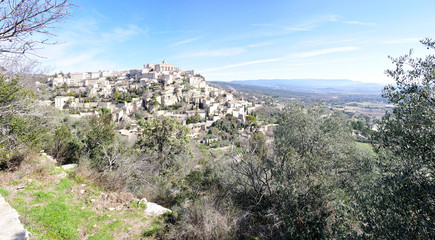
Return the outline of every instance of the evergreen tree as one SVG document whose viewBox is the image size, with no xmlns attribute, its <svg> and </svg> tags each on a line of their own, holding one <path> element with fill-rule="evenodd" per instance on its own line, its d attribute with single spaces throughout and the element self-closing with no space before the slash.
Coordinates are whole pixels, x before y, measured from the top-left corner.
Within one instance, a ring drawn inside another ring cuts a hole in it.
<svg viewBox="0 0 435 240">
<path fill-rule="evenodd" d="M 151 154 L 156 153 L 158 157 L 159 164 L 164 167 L 172 166 L 174 158 L 178 155 L 182 155 L 188 148 L 189 143 L 188 128 L 171 117 L 158 117 L 139 121 L 139 124 L 143 129 L 142 135 L 137 143 L 143 151 Z"/>
<path fill-rule="evenodd" d="M 361 196 L 362 218 L 362 227 L 366 236 L 375 239 L 435 239 L 435 189 L 434 174 L 435 150 L 435 55 L 429 55 L 424 58 L 411 58 L 412 50 L 408 55 L 391 59 L 396 68 L 385 72 L 396 81 L 396 85 L 389 85 L 383 89 L 383 97 L 387 98 L 394 106 L 393 110 L 388 111 L 379 123 L 379 130 L 375 138 L 377 142 L 376 147 L 379 160 L 377 166 L 379 174 L 373 181 L 367 183 L 367 189 Z M 434 41 L 428 39 L 421 41 L 429 49 L 434 47 Z"/>
</svg>

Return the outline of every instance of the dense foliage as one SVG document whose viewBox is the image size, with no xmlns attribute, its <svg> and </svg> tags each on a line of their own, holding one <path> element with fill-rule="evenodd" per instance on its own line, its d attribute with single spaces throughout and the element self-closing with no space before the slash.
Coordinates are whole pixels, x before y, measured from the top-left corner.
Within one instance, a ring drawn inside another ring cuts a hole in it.
<svg viewBox="0 0 435 240">
<path fill-rule="evenodd" d="M 209 129 L 209 134 L 216 135 L 226 140 L 233 140 L 237 139 L 239 132 L 238 130 L 242 129 L 243 126 L 241 122 L 235 117 L 229 114 L 228 113 L 224 119 L 220 119 L 214 122 L 211 126 L 210 131 Z"/>
<path fill-rule="evenodd" d="M 138 123 L 143 129 L 142 135 L 138 143 L 141 149 L 149 153 L 157 153 L 159 163 L 163 166 L 172 166 L 175 156 L 180 155 L 186 151 L 189 143 L 189 138 L 187 135 L 189 131 L 186 126 L 184 126 L 176 120 L 171 117 L 160 117 L 146 120 L 142 120 Z"/>
<path fill-rule="evenodd" d="M 354 200 L 345 194 L 356 179 L 350 175 L 352 168 L 357 160 L 361 159 L 365 156 L 358 151 L 351 140 L 350 133 L 346 121 L 338 114 L 329 112 L 321 106 L 315 106 L 311 108 L 305 108 L 301 105 L 288 105 L 279 115 L 279 126 L 275 129 L 274 136 L 275 148 L 267 153 L 265 143 L 259 135 L 254 135 L 248 150 L 236 158 L 229 171 L 232 176 L 227 178 L 230 192 L 234 202 L 247 214 L 245 219 L 240 219 L 239 226 L 242 235 L 272 239 L 307 238 L 320 238 L 343 237 L 350 230 L 352 223 L 348 217 L 347 209 L 341 206 L 343 202 L 350 202 Z"/>
<path fill-rule="evenodd" d="M 197 123 L 201 121 L 201 118 L 198 112 L 196 112 L 194 116 L 190 117 L 186 120 L 186 124 L 192 124 Z"/>
<path fill-rule="evenodd" d="M 23 154 L 29 146 L 37 150 L 46 147 L 46 141 L 49 136 L 49 130 L 47 126 L 47 120 L 43 115 L 41 109 L 37 106 L 33 92 L 24 88 L 19 82 L 18 78 L 10 78 L 0 75 L 0 168 L 6 168 L 13 167 L 23 159 Z"/>
<path fill-rule="evenodd" d="M 429 55 L 424 58 L 412 58 L 410 54 L 392 60 L 396 67 L 386 73 L 396 80 L 396 84 L 385 87 L 383 94 L 395 107 L 386 114 L 379 123 L 379 130 L 375 136 L 378 143 L 375 145 L 378 153 L 378 164 L 379 174 L 367 187 L 368 194 L 362 198 L 362 226 L 366 236 L 372 238 L 431 239 L 435 238 L 435 207 L 434 203 L 435 189 L 434 175 L 435 153 L 435 103 L 434 99 L 435 89 L 435 55 Z M 434 48 L 434 41 L 427 39 L 421 42 L 430 48 Z"/>
<path fill-rule="evenodd" d="M 394 107 L 377 123 L 378 130 L 372 130 L 368 122 L 358 119 L 349 121 L 345 116 L 317 103 L 311 105 L 289 104 L 280 111 L 264 108 L 252 113 L 243 121 L 231 115 L 213 122 L 205 138 L 211 145 L 191 143 L 188 128 L 171 117 L 158 117 L 146 119 L 139 111 L 136 115 L 141 131 L 137 139 L 129 141 L 118 133 L 121 123 L 114 123 L 110 109 L 101 109 L 96 115 L 73 120 L 62 113 L 37 107 L 33 92 L 24 88 L 17 79 L 0 76 L 0 168 L 13 170 L 23 159 L 26 151 L 46 151 L 56 158 L 59 164 L 76 163 L 92 172 L 103 186 L 112 189 L 127 189 L 139 197 L 144 196 L 174 209 L 174 214 L 167 216 L 159 233 L 153 233 L 155 237 L 165 239 L 341 239 L 435 239 L 435 183 L 434 183 L 435 135 L 435 55 L 429 55 L 425 58 L 412 58 L 410 54 L 392 60 L 396 69 L 386 71 L 397 83 L 384 88 L 383 95 Z M 257 127 L 262 122 L 275 123 L 273 135 L 261 133 Z M 356 140 L 372 141 L 373 152 L 357 148 Z M 211 146 L 232 145 L 225 155 Z M 201 122 L 199 113 L 189 118 L 188 123 Z M 422 41 L 428 48 L 435 48 L 435 43 L 429 39 Z M 117 94 L 116 101 L 126 98 Z"/>
</svg>

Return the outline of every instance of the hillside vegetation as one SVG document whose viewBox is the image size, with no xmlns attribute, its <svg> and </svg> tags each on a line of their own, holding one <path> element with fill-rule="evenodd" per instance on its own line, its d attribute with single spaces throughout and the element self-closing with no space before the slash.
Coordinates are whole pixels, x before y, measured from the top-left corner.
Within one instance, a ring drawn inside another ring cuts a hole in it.
<svg viewBox="0 0 435 240">
<path fill-rule="evenodd" d="M 173 117 L 165 115 L 145 118 L 138 113 L 137 139 L 129 139 L 119 133 L 123 123 L 114 122 L 110 109 L 100 108 L 94 113 L 74 119 L 69 115 L 38 100 L 39 93 L 27 88 L 23 74 L 8 74 L 1 69 L 0 82 L 0 193 L 21 215 L 21 220 L 34 239 L 435 239 L 434 169 L 435 163 L 435 55 L 429 55 L 424 58 L 413 58 L 411 54 L 391 59 L 395 67 L 386 73 L 397 82 L 385 87 L 381 95 L 392 107 L 379 119 L 351 116 L 318 101 L 292 102 L 284 106 L 274 101 L 239 118 L 226 113 L 208 126 L 204 139 L 192 139 L 188 127 Z M 435 42 L 429 38 L 420 42 L 430 50 L 435 49 Z M 158 204 L 166 208 L 157 213 L 148 214 L 150 207 Z M 188 118 L 191 123 L 198 121 L 196 114 Z M 231 99 L 230 104 L 235 104 L 237 99 L 226 93 Z"/>
<path fill-rule="evenodd" d="M 21 220 L 31 234 L 32 239 L 137 239 L 145 237 L 144 233 L 148 231 L 155 231 L 155 224 L 162 222 L 164 218 L 144 213 L 147 204 L 139 204 L 139 199 L 135 199 L 131 193 L 122 191 L 113 192 L 102 188 L 89 172 L 74 168 L 67 168 L 68 164 L 64 166 L 67 170 L 57 165 L 53 159 L 45 154 L 28 154 L 19 168 L 12 172 L 1 172 L 0 177 L 1 184 L 0 193 L 21 215 Z"/>
</svg>

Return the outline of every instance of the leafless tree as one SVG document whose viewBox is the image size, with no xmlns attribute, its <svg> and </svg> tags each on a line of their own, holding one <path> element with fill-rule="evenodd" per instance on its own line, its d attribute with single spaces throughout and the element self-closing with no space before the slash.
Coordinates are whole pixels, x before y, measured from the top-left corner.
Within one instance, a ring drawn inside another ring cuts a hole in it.
<svg viewBox="0 0 435 240">
<path fill-rule="evenodd" d="M 49 41 L 49 36 L 53 35 L 52 30 L 54 24 L 60 22 L 70 15 L 71 3 L 67 0 L 0 0 L 0 54 L 23 54 L 30 53 L 42 44 L 52 44 L 53 42 Z"/>
<path fill-rule="evenodd" d="M 102 151 L 104 155 L 103 157 L 103 161 L 109 171 L 111 171 L 115 169 L 119 162 L 124 157 L 125 153 L 119 149 L 121 148 L 119 141 L 115 141 L 112 147 L 110 148 L 106 146 L 104 145 L 106 144 L 98 144 L 102 147 Z"/>
<path fill-rule="evenodd" d="M 44 67 L 35 59 L 31 59 L 27 57 L 22 55 L 14 54 L 13 56 L 3 57 L 1 60 L 1 66 L 0 73 L 10 79 L 13 78 L 19 78 L 21 84 L 26 88 L 34 90 L 38 90 L 37 89 L 36 81 L 40 81 L 45 82 L 46 78 L 45 74 L 50 70 L 46 67 Z"/>
<path fill-rule="evenodd" d="M 241 153 L 235 156 L 232 156 L 232 162 L 229 166 L 229 172 L 231 176 L 226 180 L 230 180 L 227 183 L 230 190 L 237 194 L 239 194 L 250 197 L 246 200 L 254 205 L 258 205 L 263 199 L 263 197 L 273 195 L 272 176 L 272 170 L 267 162 L 269 157 L 262 157 L 257 154 L 254 147 L 252 145 L 246 149 Z"/>
</svg>

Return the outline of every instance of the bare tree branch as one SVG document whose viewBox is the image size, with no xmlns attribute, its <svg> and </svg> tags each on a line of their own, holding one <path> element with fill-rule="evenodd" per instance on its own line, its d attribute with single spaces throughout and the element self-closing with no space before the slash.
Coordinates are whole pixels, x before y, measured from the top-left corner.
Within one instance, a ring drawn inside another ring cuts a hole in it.
<svg viewBox="0 0 435 240">
<path fill-rule="evenodd" d="M 57 23 L 63 20 L 71 14 L 70 10 L 72 6 L 68 0 L 2 0 L 0 3 L 0 54 L 20 54 L 31 53 L 38 45 L 51 43 L 46 39 L 41 39 L 35 38 L 34 34 L 39 34 L 42 36 L 50 36 L 54 35 L 51 31 L 55 23 Z"/>
</svg>

